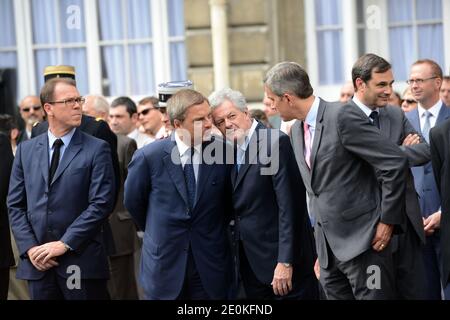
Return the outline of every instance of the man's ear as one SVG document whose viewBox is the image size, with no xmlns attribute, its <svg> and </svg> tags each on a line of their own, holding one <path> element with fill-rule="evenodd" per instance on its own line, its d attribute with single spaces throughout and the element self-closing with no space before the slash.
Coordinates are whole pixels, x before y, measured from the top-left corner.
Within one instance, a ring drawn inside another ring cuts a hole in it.
<svg viewBox="0 0 450 320">
<path fill-rule="evenodd" d="M 182 124 L 180 120 L 176 119 L 174 119 L 174 121 L 173 125 L 175 129 L 177 129 L 181 127 L 181 123 Z"/>
<path fill-rule="evenodd" d="M 46 115 L 52 115 L 52 110 L 53 106 L 51 104 L 47 103 L 45 103 L 43 107 L 44 110 Z"/>
<path fill-rule="evenodd" d="M 365 83 L 361 78 L 357 78 L 355 81 L 356 87 L 356 91 L 358 91 L 362 88 L 364 88 L 366 84 Z"/>
</svg>

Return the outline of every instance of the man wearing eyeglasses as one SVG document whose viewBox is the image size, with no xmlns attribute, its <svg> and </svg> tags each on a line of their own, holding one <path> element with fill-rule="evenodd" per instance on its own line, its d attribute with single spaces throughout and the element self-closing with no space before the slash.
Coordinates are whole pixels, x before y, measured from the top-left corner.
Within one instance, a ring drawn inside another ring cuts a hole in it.
<svg viewBox="0 0 450 320">
<path fill-rule="evenodd" d="M 20 103 L 19 108 L 20 114 L 25 123 L 25 130 L 22 132 L 18 142 L 20 142 L 30 139 L 33 125 L 44 120 L 45 115 L 38 96 L 26 96 Z"/>
<path fill-rule="evenodd" d="M 17 277 L 28 281 L 31 298 L 37 300 L 73 300 L 108 299 L 106 284 L 109 274 L 108 262 L 105 248 L 103 244 L 101 228 L 113 208 L 115 199 L 115 180 L 109 145 L 105 142 L 82 132 L 79 128 L 82 116 L 81 108 L 85 100 L 80 95 L 73 79 L 57 78 L 47 81 L 41 91 L 41 102 L 47 114 L 48 120 L 48 132 L 19 145 L 13 165 L 8 197 L 8 205 L 11 225 L 19 250 L 21 258 L 17 272 Z"/>
<path fill-rule="evenodd" d="M 426 294 L 428 299 L 441 299 L 441 259 L 440 255 L 441 249 L 440 223 L 441 217 L 441 200 L 433 173 L 431 162 L 421 166 L 412 168 L 414 177 L 416 190 L 419 195 L 419 199 L 426 237 L 426 244 L 424 250 L 424 257 L 427 279 L 427 290 Z M 416 61 L 411 67 L 409 80 L 406 82 L 410 85 L 413 96 L 418 103 L 417 109 L 410 111 L 406 115 L 414 127 L 417 132 L 421 133 L 425 139 L 429 144 L 429 135 L 430 129 L 440 124 L 450 117 L 450 107 L 445 105 L 440 99 L 439 94 L 443 76 L 441 67 L 433 60 L 426 59 Z M 445 295 L 450 298 L 449 287 Z"/>
<path fill-rule="evenodd" d="M 158 98 L 154 97 L 147 97 L 139 101 L 137 108 L 138 114 L 138 118 L 145 131 L 146 134 L 150 136 L 153 140 L 158 140 L 167 137 L 166 129 L 164 125 L 163 119 L 163 115 L 160 111 Z"/>
</svg>

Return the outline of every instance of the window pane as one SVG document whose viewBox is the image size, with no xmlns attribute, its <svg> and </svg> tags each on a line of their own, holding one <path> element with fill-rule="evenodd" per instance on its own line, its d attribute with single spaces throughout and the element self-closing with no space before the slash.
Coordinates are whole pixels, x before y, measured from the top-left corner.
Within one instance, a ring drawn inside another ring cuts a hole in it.
<svg viewBox="0 0 450 320">
<path fill-rule="evenodd" d="M 0 31 L 1 29 L 0 36 L 0 47 L 15 46 L 16 44 L 15 24 L 13 6 L 12 0 L 0 0 Z"/>
<path fill-rule="evenodd" d="M 98 7 L 100 30 L 100 40 L 120 40 L 124 39 L 123 26 L 122 5 L 121 7 L 122 0 L 98 0 Z"/>
<path fill-rule="evenodd" d="M 131 39 L 152 38 L 152 25 L 150 1 L 148 0 L 127 0 L 127 7 L 128 13 L 127 17 L 128 23 L 128 38 Z"/>
<path fill-rule="evenodd" d="M 130 62 L 131 86 L 131 95 L 147 95 L 155 93 L 155 84 L 153 66 L 154 62 L 153 61 L 152 46 L 147 44 L 143 45 L 133 45 L 129 46 Z"/>
<path fill-rule="evenodd" d="M 89 86 L 88 79 L 87 64 L 86 49 L 82 48 L 73 48 L 69 49 L 63 49 L 63 59 L 62 64 L 67 65 L 75 66 L 77 87 L 79 91 L 82 95 L 89 93 Z"/>
<path fill-rule="evenodd" d="M 317 34 L 318 43 L 319 67 L 319 82 L 324 85 L 339 84 L 343 82 L 343 69 L 342 67 L 343 63 L 341 46 L 342 40 L 342 31 L 322 31 Z"/>
<path fill-rule="evenodd" d="M 35 44 L 53 44 L 57 43 L 57 38 L 56 34 L 57 26 L 57 19 L 56 2 L 53 0 L 32 0 L 31 4 L 33 28 L 33 39 Z"/>
<path fill-rule="evenodd" d="M 183 0 L 168 0 L 168 4 L 167 7 L 168 11 L 169 31 L 169 36 L 184 36 L 184 9 Z"/>
<path fill-rule="evenodd" d="M 388 0 L 388 21 L 391 22 L 405 22 L 412 21 L 413 19 L 412 8 L 413 10 L 413 1 L 411 0 Z"/>
<path fill-rule="evenodd" d="M 427 58 L 431 59 L 435 61 L 442 66 L 444 66 L 444 47 L 443 28 L 441 23 L 436 25 L 427 25 L 418 27 L 418 33 L 419 53 L 419 59 Z"/>
<path fill-rule="evenodd" d="M 85 33 L 84 10 L 84 4 L 83 0 L 59 0 L 60 22 L 61 42 L 66 43 L 74 43 L 85 42 Z"/>
<path fill-rule="evenodd" d="M 174 42 L 170 44 L 170 55 L 171 77 L 171 81 L 187 80 L 187 72 L 186 55 L 185 44 L 182 42 Z"/>
<path fill-rule="evenodd" d="M 44 75 L 43 75 L 45 67 L 49 65 L 57 65 L 58 63 L 57 52 L 56 48 L 51 50 L 36 50 L 34 54 L 35 58 L 35 70 L 37 90 L 39 92 L 42 87 L 44 83 Z"/>
<path fill-rule="evenodd" d="M 327 25 L 341 25 L 342 18 L 342 14 L 341 10 L 342 4 L 341 0 L 316 0 L 315 2 L 316 26 Z"/>
<path fill-rule="evenodd" d="M 441 20 L 442 18 L 442 9 L 443 9 L 441 0 L 416 0 L 416 12 L 417 20 L 423 20 L 436 19 Z"/>
<path fill-rule="evenodd" d="M 17 66 L 17 56 L 15 52 L 0 52 L 0 68 L 16 68 Z"/>
<path fill-rule="evenodd" d="M 123 47 L 119 46 L 107 46 L 102 48 L 102 77 L 103 95 L 108 96 L 117 96 L 126 94 L 126 77 L 124 59 L 125 61 Z"/>
<path fill-rule="evenodd" d="M 396 27 L 389 29 L 389 43 L 390 57 L 391 63 L 393 67 L 394 76 L 397 81 L 402 80 L 408 79 L 409 73 L 409 69 L 411 65 L 415 60 L 414 55 L 415 55 L 413 33 L 413 27 Z"/>
</svg>

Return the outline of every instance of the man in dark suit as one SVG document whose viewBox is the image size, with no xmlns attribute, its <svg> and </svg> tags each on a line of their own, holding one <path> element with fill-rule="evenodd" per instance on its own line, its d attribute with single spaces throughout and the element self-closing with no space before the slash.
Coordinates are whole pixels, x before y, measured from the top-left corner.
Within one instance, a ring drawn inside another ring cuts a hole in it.
<svg viewBox="0 0 450 320">
<path fill-rule="evenodd" d="M 236 259 L 247 298 L 252 299 L 317 299 L 318 284 L 313 272 L 313 265 L 315 260 L 313 236 L 306 208 L 306 194 L 288 136 L 277 130 L 270 130 L 249 116 L 245 98 L 240 92 L 227 88 L 213 93 L 209 98 L 211 105 L 214 124 L 230 142 L 237 144 L 237 159 L 232 171 L 233 203 L 235 218 Z"/>
<path fill-rule="evenodd" d="M 10 142 L 8 136 L 9 132 L 5 132 L 0 125 L 0 203 L 0 300 L 6 300 L 8 294 L 9 278 L 9 268 L 14 265 L 14 259 L 12 250 L 6 201 L 12 164 L 14 159 Z"/>
<path fill-rule="evenodd" d="M 448 119 L 441 124 L 430 131 L 430 137 L 432 164 L 437 186 L 442 202 L 440 225 L 441 248 L 442 283 L 443 287 L 447 289 L 445 298 L 448 299 L 448 289 L 450 286 L 450 207 L 450 169 L 449 165 L 450 161 L 450 119 Z"/>
<path fill-rule="evenodd" d="M 20 102 L 19 107 L 20 114 L 25 124 L 25 127 L 20 136 L 18 140 L 19 143 L 26 140 L 30 139 L 32 136 L 32 129 L 34 124 L 44 121 L 45 114 L 43 109 L 40 103 L 39 97 L 35 96 L 27 96 Z"/>
<path fill-rule="evenodd" d="M 297 119 L 292 129 L 292 143 L 301 174 L 310 199 L 309 208 L 315 220 L 316 244 L 320 266 L 320 281 L 329 299 L 387 299 L 395 297 L 394 270 L 391 249 L 389 244 L 394 227 L 400 225 L 404 219 L 406 159 L 398 146 L 381 136 L 379 130 L 370 123 L 364 113 L 354 101 L 342 106 L 328 103 L 314 96 L 308 75 L 302 67 L 293 62 L 282 62 L 273 67 L 265 77 L 265 91 L 285 121 Z M 390 65 L 364 64 L 364 75 L 352 80 L 357 88 L 362 88 L 365 97 L 364 102 L 371 105 L 386 104 L 392 90 L 385 78 L 391 76 Z"/>
<path fill-rule="evenodd" d="M 418 299 L 425 299 L 426 283 L 425 266 L 422 258 L 423 254 L 422 252 L 425 241 L 425 234 L 423 228 L 423 224 L 418 197 L 414 185 L 414 180 L 411 170 L 408 170 L 406 179 L 405 208 L 407 218 L 402 228 L 404 232 L 393 237 L 392 242 L 392 248 L 396 272 L 395 276 L 398 298 L 407 300 Z M 379 126 L 381 135 L 399 146 L 406 156 L 410 167 L 420 166 L 426 163 L 430 160 L 430 149 L 424 138 L 417 133 L 405 116 L 403 111 L 396 106 L 384 105 L 379 105 L 378 108 L 367 110 L 367 119 L 374 125 Z M 373 112 L 378 112 L 378 117 L 379 121 L 373 121 L 370 115 Z M 355 95 L 359 97 L 359 91 Z"/>
<path fill-rule="evenodd" d="M 83 133 L 77 128 L 81 122 L 81 105 L 84 101 L 76 88 L 75 82 L 71 79 L 62 78 L 49 80 L 41 90 L 41 102 L 48 116 L 49 129 L 47 133 L 25 142 L 19 145 L 14 162 L 9 189 L 8 204 L 11 225 L 20 253 L 21 258 L 16 277 L 28 280 L 31 299 L 106 299 L 108 295 L 106 287 L 106 279 L 110 276 L 105 249 L 102 242 L 101 227 L 114 207 L 115 184 L 109 146 L 105 142 Z"/>
<path fill-rule="evenodd" d="M 426 235 L 426 244 L 424 250 L 424 258 L 427 278 L 426 299 L 441 300 L 441 279 L 442 275 L 441 264 L 441 242 L 440 235 L 441 205 L 441 199 L 433 173 L 431 161 L 426 164 L 412 168 L 416 190 L 419 196 L 419 200 L 422 216 L 424 220 L 424 228 Z M 429 142 L 429 133 L 430 129 L 442 123 L 450 117 L 450 106 L 446 106 L 440 99 L 439 92 L 442 81 L 442 70 L 438 64 L 431 60 L 426 59 L 416 61 L 411 67 L 409 83 L 411 88 L 411 92 L 418 103 L 418 108 L 410 111 L 406 115 L 416 131 L 422 134 L 427 142 Z M 446 298 L 450 299 L 450 286 L 444 289 L 444 293 Z"/>
<path fill-rule="evenodd" d="M 228 297 L 232 276 L 232 267 L 227 236 L 227 227 L 230 213 L 231 197 L 230 166 L 223 163 L 225 144 L 218 139 L 204 142 L 204 135 L 211 127 L 210 107 L 208 101 L 202 94 L 190 89 L 183 89 L 172 96 L 168 103 L 167 111 L 175 130 L 170 139 L 158 140 L 136 151 L 128 170 L 128 177 L 125 184 L 125 205 L 140 228 L 145 232 L 144 236 L 139 278 L 147 299 L 224 299 Z"/>
</svg>

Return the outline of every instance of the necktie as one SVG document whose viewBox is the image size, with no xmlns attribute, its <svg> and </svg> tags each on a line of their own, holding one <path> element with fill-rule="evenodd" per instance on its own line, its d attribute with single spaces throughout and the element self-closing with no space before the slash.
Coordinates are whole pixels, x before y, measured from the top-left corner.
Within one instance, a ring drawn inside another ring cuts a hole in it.
<svg viewBox="0 0 450 320">
<path fill-rule="evenodd" d="M 303 124 L 304 132 L 304 136 L 305 150 L 304 154 L 306 163 L 307 164 L 310 169 L 311 167 L 310 159 L 311 157 L 311 134 L 309 130 L 309 126 L 305 121 Z"/>
<path fill-rule="evenodd" d="M 429 139 L 430 123 L 430 117 L 433 115 L 428 111 L 424 111 L 426 112 L 422 115 L 425 116 L 425 121 L 422 130 L 422 134 L 425 140 L 429 143 Z"/>
<path fill-rule="evenodd" d="M 184 166 L 184 175 L 187 189 L 189 206 L 192 211 L 193 208 L 195 203 L 196 191 L 196 183 L 194 169 L 193 164 L 194 148 L 190 148 L 188 152 L 190 156 L 188 160 Z"/>
<path fill-rule="evenodd" d="M 56 139 L 53 145 L 53 153 L 51 161 L 51 163 L 49 171 L 49 179 L 48 181 L 50 186 L 51 183 L 58 166 L 60 158 L 60 149 L 63 144 L 64 144 L 62 140 L 60 139 Z"/>
<path fill-rule="evenodd" d="M 374 125 L 378 128 L 380 128 L 379 117 L 379 115 L 377 111 L 372 111 L 370 115 L 369 116 L 372 120 L 373 125 Z"/>
</svg>

